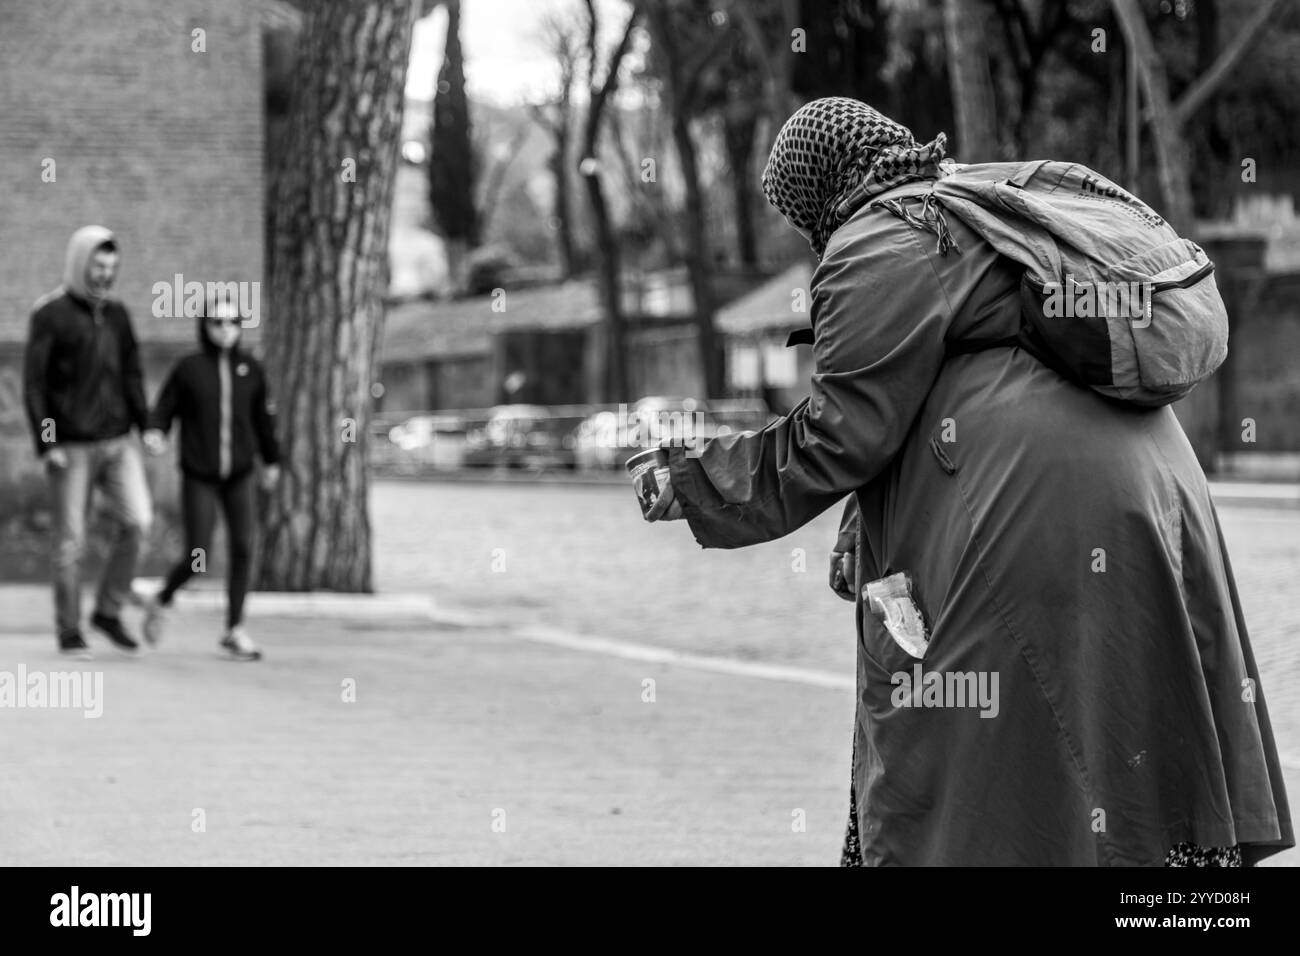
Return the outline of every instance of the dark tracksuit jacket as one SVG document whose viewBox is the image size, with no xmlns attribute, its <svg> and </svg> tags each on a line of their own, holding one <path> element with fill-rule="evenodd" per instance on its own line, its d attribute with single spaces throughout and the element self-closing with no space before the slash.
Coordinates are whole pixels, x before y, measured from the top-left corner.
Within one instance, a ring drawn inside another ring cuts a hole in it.
<svg viewBox="0 0 1300 956">
<path fill-rule="evenodd" d="M 180 360 L 172 370 L 148 419 L 148 427 L 168 432 L 174 419 L 181 421 L 180 464 L 185 475 L 207 482 L 226 481 L 244 476 L 253 468 L 256 454 L 267 464 L 277 464 L 281 456 L 275 434 L 274 406 L 262 364 L 238 346 L 225 353 L 209 340 L 201 318 L 198 332 L 201 350 Z"/>
<path fill-rule="evenodd" d="M 94 225 L 77 231 L 69 244 L 62 286 L 38 300 L 31 315 L 24 359 L 24 402 L 38 457 L 60 442 L 103 441 L 127 434 L 133 426 L 144 428 L 147 410 L 137 344 L 125 306 L 113 298 L 92 301 L 86 290 L 85 273 L 90 257 L 98 247 L 114 238 L 109 230 Z M 47 421 L 53 424 L 52 441 L 46 426 Z"/>
</svg>

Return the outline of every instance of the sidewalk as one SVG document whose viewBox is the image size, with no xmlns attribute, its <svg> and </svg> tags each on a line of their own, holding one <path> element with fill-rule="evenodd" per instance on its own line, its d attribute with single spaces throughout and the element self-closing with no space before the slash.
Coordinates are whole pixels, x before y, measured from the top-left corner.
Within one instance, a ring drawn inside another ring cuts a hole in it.
<svg viewBox="0 0 1300 956">
<path fill-rule="evenodd" d="M 707 662 L 628 659 L 638 651 L 549 635 L 532 620 L 514 628 L 448 613 L 417 596 L 250 595 L 250 619 L 267 658 L 258 664 L 229 663 L 216 654 L 219 594 L 199 590 L 181 595 L 165 645 L 131 660 L 90 635 L 97 660 L 82 664 L 58 658 L 48 631 L 49 593 L 43 586 L 4 586 L 0 588 L 0 670 L 91 670 L 103 673 L 103 714 L 95 720 L 72 710 L 1 710 L 6 763 L 23 771 L 0 775 L 1 864 L 12 865 L 680 864 L 836 865 L 844 833 L 853 705 L 850 674 L 841 684 L 793 669 L 756 676 L 763 668 L 741 661 L 706 670 Z M 1300 795 L 1300 767 L 1288 768 L 1289 791 Z M 350 680 L 356 702 L 342 700 Z M 653 679 L 654 702 L 642 700 Z M 204 831 L 193 829 L 201 809 Z M 1274 859 L 1285 866 L 1295 851 Z"/>
<path fill-rule="evenodd" d="M 94 663 L 60 660 L 47 631 L 47 588 L 0 587 L 0 669 L 103 670 L 103 716 L 86 720 L 79 711 L 18 709 L 1 712 L 6 763 L 23 771 L 0 775 L 1 862 L 8 865 L 439 864 L 836 864 L 846 818 L 853 692 L 616 658 L 513 638 L 499 629 L 464 627 L 403 614 L 253 617 L 267 659 L 257 664 L 230 663 L 216 656 L 217 614 L 205 610 L 179 610 L 166 645 L 142 659 L 125 659 L 93 636 Z M 804 810 L 807 832 L 792 832 L 795 810 Z M 342 702 L 344 681 L 355 681 L 355 703 Z M 206 833 L 191 830 L 196 809 L 204 810 Z M 655 702 L 641 701 L 646 679 L 655 680 Z"/>
</svg>

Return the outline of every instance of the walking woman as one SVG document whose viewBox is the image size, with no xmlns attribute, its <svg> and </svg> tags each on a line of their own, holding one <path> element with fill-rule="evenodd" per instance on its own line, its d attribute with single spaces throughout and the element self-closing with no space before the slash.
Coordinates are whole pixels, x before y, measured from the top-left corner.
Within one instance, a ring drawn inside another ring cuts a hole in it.
<svg viewBox="0 0 1300 956">
<path fill-rule="evenodd" d="M 952 216 L 947 245 L 874 201 L 896 187 L 940 176 L 944 138 L 918 145 L 909 131 L 856 100 L 833 98 L 802 106 L 779 132 L 762 182 L 768 199 L 809 241 L 819 260 L 811 288 L 815 363 L 809 398 L 765 430 L 715 438 L 695 456 L 670 448 L 670 482 L 648 519 L 684 518 L 703 547 L 736 548 L 782 537 L 850 496 L 837 551 L 854 554 L 851 584 L 857 616 L 857 705 L 848 833 L 843 862 L 852 865 L 1245 865 L 1295 844 L 1272 729 L 1219 525 L 1202 471 L 1171 408 L 1126 408 L 1070 381 L 1018 347 L 949 355 L 950 343 L 1015 336 L 1020 326 L 1019 268 Z M 952 699 L 953 677 L 965 680 L 969 699 Z"/>
<path fill-rule="evenodd" d="M 144 441 L 151 454 L 162 454 L 173 419 L 181 424 L 180 455 L 185 552 L 168 576 L 162 590 L 147 602 L 144 635 L 151 645 L 161 640 L 167 610 L 176 591 L 206 565 L 218 508 L 224 516 L 229 545 L 227 622 L 219 647 L 235 660 L 254 661 L 262 656 L 243 625 L 243 608 L 249 581 L 255 510 L 255 455 L 263 461 L 262 482 L 269 488 L 278 478 L 279 450 L 275 435 L 274 411 L 262 366 L 238 345 L 242 322 L 233 303 L 223 300 L 210 303 L 206 315 L 197 320 L 200 351 L 183 358 L 172 370 L 149 417 Z"/>
</svg>

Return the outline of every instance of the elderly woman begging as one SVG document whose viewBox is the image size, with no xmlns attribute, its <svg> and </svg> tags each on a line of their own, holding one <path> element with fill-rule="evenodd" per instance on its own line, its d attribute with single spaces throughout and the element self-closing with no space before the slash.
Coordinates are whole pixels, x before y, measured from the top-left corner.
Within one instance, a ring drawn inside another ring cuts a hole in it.
<svg viewBox="0 0 1300 956">
<path fill-rule="evenodd" d="M 908 130 L 853 99 L 832 98 L 801 107 L 780 130 L 762 180 L 767 199 L 808 239 L 819 260 L 811 285 L 815 364 L 810 395 L 787 416 L 760 431 L 719 436 L 694 456 L 669 447 L 669 479 L 648 520 L 684 518 L 702 547 L 737 548 L 782 537 L 849 497 L 835 565 L 857 608 L 857 700 L 849 823 L 843 862 L 852 865 L 1076 865 L 1247 864 L 1295 844 L 1275 743 L 1223 540 L 1203 473 L 1171 408 L 1126 408 L 1072 382 L 1018 347 L 952 354 L 952 342 L 1015 336 L 1020 325 L 1019 268 L 953 216 L 939 244 L 882 205 L 898 187 L 947 175 L 943 136 L 919 146 Z"/>
</svg>

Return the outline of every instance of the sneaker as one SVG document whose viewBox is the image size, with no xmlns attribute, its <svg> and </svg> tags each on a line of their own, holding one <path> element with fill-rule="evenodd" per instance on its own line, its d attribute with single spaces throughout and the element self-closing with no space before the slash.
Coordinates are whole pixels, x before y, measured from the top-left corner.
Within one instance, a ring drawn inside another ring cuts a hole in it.
<svg viewBox="0 0 1300 956">
<path fill-rule="evenodd" d="M 91 617 L 91 624 L 102 633 L 118 648 L 124 652 L 131 654 L 136 653 L 140 647 L 125 629 L 120 619 L 97 612 Z"/>
<path fill-rule="evenodd" d="M 80 660 L 93 660 L 93 655 L 79 630 L 73 630 L 59 634 L 59 650 L 61 655 Z"/>
<path fill-rule="evenodd" d="M 243 625 L 237 625 L 228 630 L 220 642 L 221 648 L 229 654 L 233 659 L 241 661 L 256 661 L 261 659 L 261 652 L 256 648 Z"/>
<path fill-rule="evenodd" d="M 160 641 L 164 632 L 169 611 L 169 607 L 160 603 L 157 595 L 151 595 L 143 601 L 145 613 L 143 624 L 143 636 L 147 644 L 155 647 Z"/>
</svg>

